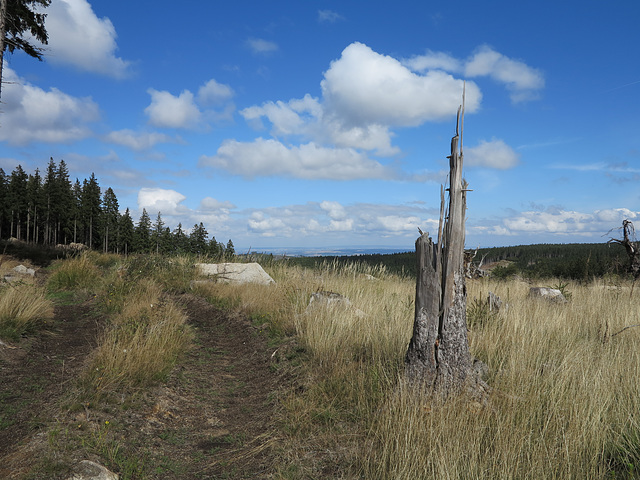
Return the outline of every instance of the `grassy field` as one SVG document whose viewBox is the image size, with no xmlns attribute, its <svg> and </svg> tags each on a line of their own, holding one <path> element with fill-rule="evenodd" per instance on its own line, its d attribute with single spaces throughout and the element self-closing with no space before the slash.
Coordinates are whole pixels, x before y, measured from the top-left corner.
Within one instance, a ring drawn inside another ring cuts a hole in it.
<svg viewBox="0 0 640 480">
<path fill-rule="evenodd" d="M 273 478 L 288 479 L 319 478 L 420 479 L 436 478 L 593 479 L 636 478 L 640 467 L 640 348 L 640 328 L 635 328 L 640 312 L 639 292 L 631 293 L 631 285 L 622 280 L 561 284 L 570 301 L 563 304 L 528 298 L 529 283 L 519 280 L 496 281 L 485 279 L 467 281 L 469 337 L 472 355 L 488 364 L 491 395 L 486 406 L 459 397 L 440 405 L 403 387 L 403 362 L 413 325 L 415 282 L 386 272 L 383 267 L 326 263 L 312 270 L 277 261 L 265 267 L 277 286 L 235 285 L 216 283 L 189 285 L 195 276 L 190 259 L 137 258 L 125 265 L 116 257 L 95 255 L 72 260 L 53 268 L 48 285 L 50 294 L 71 288 L 99 297 L 110 320 L 80 382 L 88 393 L 106 395 L 127 385 L 143 387 L 145 382 L 161 382 L 193 339 L 189 326 L 169 297 L 189 291 L 223 308 L 246 315 L 257 326 L 268 331 L 274 357 L 282 358 L 296 379 L 291 389 L 279 393 L 274 448 Z M 350 305 L 308 307 L 310 295 L 318 291 L 334 291 L 350 299 Z M 499 313 L 490 312 L 482 305 L 490 290 L 501 297 L 505 304 Z M 0 311 L 0 333 L 6 317 Z M 550 280 L 537 286 L 560 285 Z M 37 318 L 47 318 L 46 308 Z M 87 284 L 86 274 L 95 280 Z"/>
<path fill-rule="evenodd" d="M 564 305 L 528 298 L 530 284 L 516 280 L 497 282 L 486 279 L 468 281 L 471 353 L 489 365 L 492 395 L 486 408 L 462 399 L 438 406 L 405 390 L 402 385 L 403 359 L 412 330 L 414 283 L 369 267 L 327 265 L 316 271 L 277 268 L 272 272 L 284 296 L 277 306 L 288 305 L 288 314 L 299 340 L 308 353 L 305 391 L 283 400 L 283 424 L 289 433 L 288 464 L 281 473 L 283 479 L 320 476 L 313 452 L 329 451 L 337 464 L 348 465 L 352 478 L 404 479 L 421 478 L 634 478 L 640 465 L 639 350 L 640 328 L 623 329 L 638 322 L 640 303 L 637 292 L 632 297 L 629 283 L 606 284 L 596 280 L 588 284 L 548 282 L 563 287 L 571 301 Z M 338 292 L 350 298 L 353 307 L 305 311 L 310 292 L 320 289 Z M 490 290 L 500 296 L 507 305 L 495 315 L 480 307 Z M 270 301 L 258 310 L 277 312 L 276 305 Z"/>
</svg>

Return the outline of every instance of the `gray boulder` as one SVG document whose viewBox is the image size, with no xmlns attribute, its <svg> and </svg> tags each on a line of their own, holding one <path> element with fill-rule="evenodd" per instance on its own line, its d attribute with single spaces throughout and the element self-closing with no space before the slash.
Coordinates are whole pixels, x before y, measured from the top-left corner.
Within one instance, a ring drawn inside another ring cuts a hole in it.
<svg viewBox="0 0 640 480">
<path fill-rule="evenodd" d="M 14 266 L 13 271 L 19 274 L 24 275 L 34 276 L 35 274 L 35 270 L 31 268 L 27 268 L 27 267 L 23 265 L 19 265 L 15 267 Z"/>
<path fill-rule="evenodd" d="M 265 285 L 275 284 L 275 282 L 264 270 L 258 263 L 231 263 L 211 264 L 197 263 L 196 267 L 202 275 L 213 278 L 218 281 L 226 283 L 233 283 L 240 284 L 251 283 Z"/>
<path fill-rule="evenodd" d="M 83 460 L 74 468 L 72 476 L 67 478 L 67 480 L 118 480 L 119 476 L 100 465 L 94 462 L 87 460 Z"/>
<path fill-rule="evenodd" d="M 357 317 L 361 318 L 366 317 L 366 313 L 357 308 L 353 307 L 352 302 L 346 297 L 338 293 L 327 291 L 317 291 L 311 295 L 306 311 L 308 313 L 314 309 L 319 308 L 331 309 L 336 308 L 344 308 L 353 311 Z"/>
<path fill-rule="evenodd" d="M 550 301 L 561 303 L 565 303 L 568 302 L 560 290 L 547 287 L 531 287 L 529 292 L 529 296 L 535 298 L 543 298 Z"/>
</svg>

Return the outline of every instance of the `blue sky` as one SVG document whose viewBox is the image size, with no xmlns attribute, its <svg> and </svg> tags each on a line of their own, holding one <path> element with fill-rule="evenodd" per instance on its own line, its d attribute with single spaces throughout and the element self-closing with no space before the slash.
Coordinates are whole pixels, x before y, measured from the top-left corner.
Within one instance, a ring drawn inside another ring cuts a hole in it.
<svg viewBox="0 0 640 480">
<path fill-rule="evenodd" d="M 640 2 L 634 1 L 438 2 L 316 1 L 157 2 L 53 0 L 46 22 L 50 38 L 43 63 L 19 53 L 6 56 L 0 122 L 0 166 L 9 174 L 19 163 L 28 171 L 45 168 L 50 157 L 67 162 L 72 181 L 95 173 L 103 189 L 113 187 L 122 208 L 130 207 L 135 221 L 145 207 L 153 220 L 159 210 L 168 227 L 201 223 L 221 242 L 232 238 L 237 248 L 360 246 L 378 245 L 411 250 L 419 229 L 436 232 L 440 185 L 445 182 L 450 141 L 455 132 L 455 115 L 466 80 L 466 111 L 464 127 L 464 174 L 468 182 L 467 247 L 547 243 L 600 242 L 626 218 L 637 222 L 640 215 L 640 27 Z"/>
</svg>

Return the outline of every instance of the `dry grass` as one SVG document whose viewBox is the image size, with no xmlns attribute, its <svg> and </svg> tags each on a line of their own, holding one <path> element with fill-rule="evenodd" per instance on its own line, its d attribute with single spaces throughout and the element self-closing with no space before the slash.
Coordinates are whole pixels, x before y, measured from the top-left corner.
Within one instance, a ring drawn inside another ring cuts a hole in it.
<svg viewBox="0 0 640 480">
<path fill-rule="evenodd" d="M 233 298 L 232 304 L 254 311 L 271 312 L 273 320 L 293 326 L 308 357 L 303 389 L 283 399 L 283 424 L 290 437 L 282 454 L 284 462 L 278 473 L 282 479 L 326 474 L 327 465 L 340 465 L 342 475 L 375 479 L 430 478 L 632 478 L 640 464 L 640 349 L 640 327 L 616 332 L 639 322 L 640 304 L 639 296 L 629 297 L 629 285 L 608 286 L 600 282 L 566 285 L 573 297 L 568 304 L 555 304 L 527 297 L 529 284 L 517 281 L 497 282 L 486 279 L 468 282 L 468 300 L 483 299 L 493 290 L 509 307 L 475 324 L 469 334 L 472 353 L 490 366 L 489 384 L 494 389 L 487 408 L 461 399 L 439 406 L 402 388 L 403 361 L 413 324 L 414 282 L 357 266 L 340 269 L 331 264 L 313 272 L 277 264 L 269 271 L 279 286 L 267 288 L 214 285 L 218 298 Z M 351 307 L 307 308 L 310 295 L 317 290 L 334 291 L 351 299 Z M 377 278 L 369 281 L 364 274 Z"/>
<path fill-rule="evenodd" d="M 170 370 L 179 356 L 188 346 L 191 339 L 191 332 L 186 323 L 186 315 L 173 303 L 164 297 L 161 289 L 152 281 L 141 281 L 125 300 L 121 312 L 115 316 L 110 327 L 103 334 L 93 355 L 86 376 L 90 383 L 92 390 L 99 394 L 110 393 L 123 387 L 134 387 L 150 385 L 162 379 Z"/>
<path fill-rule="evenodd" d="M 16 340 L 22 335 L 33 331 L 53 318 L 53 305 L 46 297 L 42 288 L 27 284 L 14 286 L 8 285 L 0 289 L 0 337 L 9 340 Z"/>
<path fill-rule="evenodd" d="M 637 467 L 640 443 L 620 442 L 637 422 L 640 391 L 636 379 L 640 371 L 640 355 L 637 349 L 640 332 L 630 330 L 603 343 L 605 331 L 616 332 L 636 320 L 640 301 L 629 298 L 627 289 L 607 289 L 599 284 L 569 286 L 573 300 L 568 304 L 555 304 L 528 298 L 528 284 L 514 282 L 497 284 L 485 280 L 470 284 L 470 296 L 485 296 L 490 289 L 509 302 L 509 309 L 470 333 L 471 351 L 488 364 L 491 372 L 490 383 L 494 392 L 487 409 L 462 401 L 441 406 L 431 405 L 426 398 L 419 398 L 399 388 L 390 395 L 382 414 L 373 424 L 370 437 L 373 454 L 365 458 L 363 463 L 367 478 L 610 478 L 613 470 L 624 476 Z"/>
<path fill-rule="evenodd" d="M 48 279 L 47 285 L 49 289 L 53 291 L 70 290 L 83 290 L 96 289 L 99 285 L 101 278 L 100 270 L 94 261 L 100 256 L 89 253 L 85 253 L 78 257 L 57 261 L 53 267 L 53 272 Z"/>
</svg>

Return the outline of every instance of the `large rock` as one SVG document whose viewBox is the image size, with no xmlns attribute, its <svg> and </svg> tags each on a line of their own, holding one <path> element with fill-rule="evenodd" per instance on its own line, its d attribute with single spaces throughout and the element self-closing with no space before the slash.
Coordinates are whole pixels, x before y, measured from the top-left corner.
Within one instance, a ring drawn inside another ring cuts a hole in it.
<svg viewBox="0 0 640 480">
<path fill-rule="evenodd" d="M 275 282 L 263 269 L 258 263 L 232 263 L 210 264 L 199 263 L 195 265 L 202 275 L 213 277 L 218 281 L 229 283 L 239 283 L 237 284 L 252 283 L 266 285 L 275 284 Z"/>
<path fill-rule="evenodd" d="M 536 298 L 543 298 L 552 301 L 562 303 L 568 302 L 560 290 L 547 287 L 531 287 L 529 292 L 529 296 Z"/>
<path fill-rule="evenodd" d="M 67 480 L 118 480 L 119 476 L 100 465 L 94 462 L 87 460 L 83 460 L 74 468 L 72 476 L 67 478 Z"/>
<path fill-rule="evenodd" d="M 35 275 L 35 270 L 31 268 L 29 268 L 23 265 L 19 265 L 15 267 L 14 266 L 13 271 L 19 274 L 33 276 Z"/>
<path fill-rule="evenodd" d="M 306 311 L 308 314 L 314 309 L 319 307 L 321 308 L 330 309 L 338 307 L 341 308 L 345 308 L 353 311 L 357 317 L 361 318 L 366 317 L 366 313 L 357 308 L 354 308 L 350 300 L 346 297 L 338 293 L 326 291 L 317 291 L 311 295 Z"/>
</svg>

